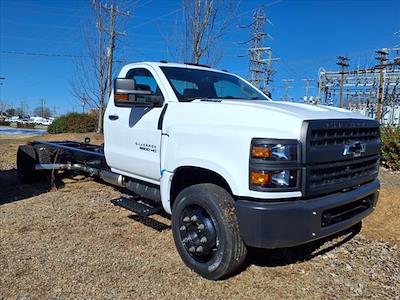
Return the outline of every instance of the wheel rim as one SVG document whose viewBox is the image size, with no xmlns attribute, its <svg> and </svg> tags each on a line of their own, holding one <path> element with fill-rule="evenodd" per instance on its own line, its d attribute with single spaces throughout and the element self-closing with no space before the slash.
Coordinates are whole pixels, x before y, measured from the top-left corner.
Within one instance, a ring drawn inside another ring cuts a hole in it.
<svg viewBox="0 0 400 300">
<path fill-rule="evenodd" d="M 190 256 L 199 261 L 207 261 L 213 256 L 217 249 L 217 236 L 213 220 L 206 210 L 199 206 L 194 205 L 185 208 L 182 213 L 179 223 L 179 229 L 181 241 Z"/>
</svg>

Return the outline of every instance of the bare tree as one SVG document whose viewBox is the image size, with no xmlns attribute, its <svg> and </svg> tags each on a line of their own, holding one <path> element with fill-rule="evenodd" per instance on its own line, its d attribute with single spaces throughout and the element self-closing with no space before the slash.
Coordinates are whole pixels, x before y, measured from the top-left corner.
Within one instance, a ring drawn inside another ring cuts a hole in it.
<svg viewBox="0 0 400 300">
<path fill-rule="evenodd" d="M 103 130 L 103 116 L 105 108 L 107 92 L 108 70 L 108 51 L 107 47 L 108 41 L 108 35 L 102 30 L 92 30 L 95 28 L 94 24 L 90 24 L 84 31 L 84 39 L 87 54 L 76 58 L 75 63 L 75 74 L 71 82 L 71 92 L 74 97 L 78 99 L 80 103 L 84 103 L 88 105 L 88 107 L 95 109 L 97 113 L 97 132 L 101 133 Z M 94 18 L 98 29 L 101 28 L 106 24 L 107 16 L 105 12 L 93 6 Z"/>
<path fill-rule="evenodd" d="M 34 114 L 35 116 L 39 116 L 43 118 L 48 118 L 52 116 L 51 110 L 47 107 L 39 106 L 34 109 Z"/>
<path fill-rule="evenodd" d="M 185 26 L 185 36 L 186 42 L 181 46 L 185 47 L 185 57 L 192 62 L 198 64 L 202 58 L 205 62 L 211 64 L 217 64 L 222 57 L 222 51 L 218 51 L 218 42 L 223 35 L 233 19 L 235 10 L 230 0 L 183 0 L 183 6 Z"/>
<path fill-rule="evenodd" d="M 5 102 L 1 100 L 0 101 L 0 114 L 4 113 L 5 111 L 7 106 Z"/>
</svg>

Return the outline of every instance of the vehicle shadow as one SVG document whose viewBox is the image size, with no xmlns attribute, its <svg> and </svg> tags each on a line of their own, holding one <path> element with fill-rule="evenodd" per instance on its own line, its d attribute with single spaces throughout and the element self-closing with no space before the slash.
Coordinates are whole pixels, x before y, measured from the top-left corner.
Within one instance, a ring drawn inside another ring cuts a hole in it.
<svg viewBox="0 0 400 300">
<path fill-rule="evenodd" d="M 28 184 L 23 184 L 18 180 L 17 170 L 15 168 L 8 170 L 0 170 L 0 205 L 13 202 L 22 200 L 48 192 L 51 190 L 51 185 L 49 181 L 44 181 Z M 63 186 L 62 180 L 57 179 L 54 183 L 57 188 Z"/>
<path fill-rule="evenodd" d="M 159 232 L 170 229 L 172 227 L 171 226 L 161 222 L 157 220 L 150 217 L 145 217 L 138 215 L 130 215 L 129 218 L 155 230 Z"/>
<path fill-rule="evenodd" d="M 362 225 L 361 222 L 352 227 L 329 237 L 302 245 L 289 248 L 284 248 L 269 250 L 271 249 L 262 249 L 250 248 L 245 262 L 242 269 L 243 270 L 252 265 L 255 265 L 265 267 L 272 267 L 283 266 L 300 262 L 308 261 L 316 257 L 327 253 L 353 239 L 361 230 Z M 331 245 L 332 240 L 336 241 Z"/>
</svg>

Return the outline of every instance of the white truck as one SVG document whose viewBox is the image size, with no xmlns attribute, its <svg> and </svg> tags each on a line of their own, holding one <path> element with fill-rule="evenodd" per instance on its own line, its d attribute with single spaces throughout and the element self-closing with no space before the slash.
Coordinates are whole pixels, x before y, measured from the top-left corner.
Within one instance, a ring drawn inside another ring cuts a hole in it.
<svg viewBox="0 0 400 300">
<path fill-rule="evenodd" d="M 34 181 L 52 170 L 73 170 L 102 178 L 106 182 L 125 188 L 137 198 L 120 197 L 112 202 L 146 217 L 162 210 L 171 215 L 172 231 L 177 250 L 186 265 L 204 277 L 215 280 L 225 277 L 239 269 L 247 253 L 247 247 L 268 248 L 290 247 L 323 238 L 355 225 L 372 212 L 378 199 L 379 183 L 378 179 L 380 143 L 379 123 L 355 113 L 332 107 L 273 101 L 245 80 L 231 73 L 199 65 L 170 63 L 164 61 L 129 64 L 123 67 L 115 81 L 105 114 L 104 127 L 104 147 L 71 141 L 59 142 L 37 141 L 19 148 L 17 158 L 19 176 L 22 182 Z"/>
</svg>

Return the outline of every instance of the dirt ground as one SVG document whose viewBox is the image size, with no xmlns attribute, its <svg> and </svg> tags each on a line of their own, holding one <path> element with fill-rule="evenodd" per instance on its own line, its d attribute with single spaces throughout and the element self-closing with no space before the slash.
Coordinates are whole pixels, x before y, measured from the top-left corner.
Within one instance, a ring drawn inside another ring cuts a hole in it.
<svg viewBox="0 0 400 300">
<path fill-rule="evenodd" d="M 289 249 L 269 250 L 250 250 L 246 263 L 240 273 L 223 281 L 214 282 L 203 279 L 184 266 L 175 250 L 168 216 L 156 216 L 151 219 L 141 219 L 127 210 L 111 205 L 110 200 L 121 195 L 121 191 L 83 177 L 65 178 L 58 182 L 58 190 L 49 192 L 48 182 L 29 185 L 19 184 L 16 176 L 15 157 L 17 146 L 33 138 L 17 136 L 0 136 L 0 299 L 72 299 L 91 298 L 122 299 L 284 299 L 400 299 L 400 175 L 381 171 L 380 175 L 382 183 L 380 198 L 376 211 L 364 221 L 362 229 L 356 227 L 329 240 Z M 38 137 L 33 139 L 83 140 L 85 135 L 58 135 Z M 92 141 L 101 143 L 101 136 L 91 135 Z"/>
</svg>

